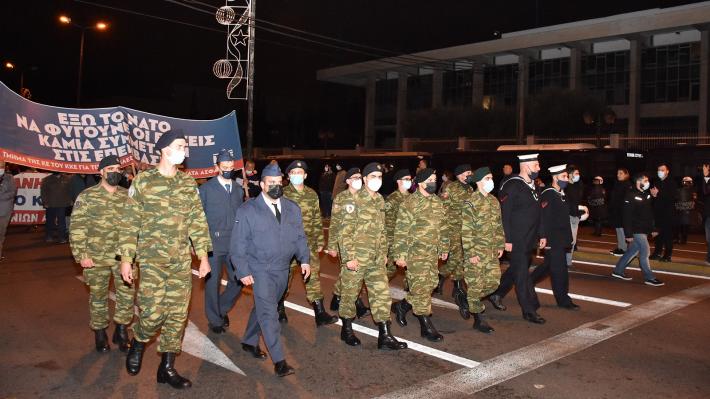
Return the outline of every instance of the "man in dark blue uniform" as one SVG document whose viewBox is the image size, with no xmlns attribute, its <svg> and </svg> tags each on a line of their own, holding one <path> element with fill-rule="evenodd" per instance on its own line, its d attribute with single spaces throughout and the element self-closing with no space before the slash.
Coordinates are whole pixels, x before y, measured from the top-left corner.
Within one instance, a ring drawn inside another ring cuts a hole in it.
<svg viewBox="0 0 710 399">
<path fill-rule="evenodd" d="M 263 169 L 260 185 L 262 191 L 260 195 L 241 206 L 237 211 L 231 239 L 231 248 L 230 252 L 232 264 L 236 266 L 236 275 L 244 285 L 253 285 L 254 305 L 242 341 L 242 348 L 257 358 L 264 360 L 266 356 L 257 345 L 262 334 L 275 367 L 275 374 L 281 377 L 294 373 L 294 369 L 286 363 L 280 339 L 281 326 L 278 320 L 277 305 L 287 285 L 291 260 L 294 256 L 301 266 L 301 272 L 305 281 L 310 275 L 310 254 L 304 230 L 300 208 L 293 202 L 283 197 L 282 174 L 277 164 L 271 164 Z"/>
<path fill-rule="evenodd" d="M 240 184 L 235 184 L 234 175 L 234 159 L 228 150 L 222 149 L 217 156 L 217 163 L 218 175 L 210 179 L 199 188 L 199 194 L 206 217 L 212 242 L 213 252 L 208 258 L 211 269 L 210 275 L 206 278 L 205 287 L 205 312 L 211 331 L 217 334 L 224 333 L 229 324 L 228 312 L 234 305 L 241 291 L 241 286 L 234 277 L 233 273 L 234 267 L 227 266 L 228 284 L 220 295 L 223 266 L 229 263 L 229 253 L 230 239 L 237 209 L 243 202 L 244 192 Z"/>
<path fill-rule="evenodd" d="M 545 253 L 544 263 L 533 271 L 530 276 L 533 285 L 548 275 L 550 275 L 553 293 L 558 306 L 564 308 L 577 311 L 580 307 L 573 302 L 569 296 L 569 280 L 568 269 L 565 255 L 571 248 L 573 241 L 572 231 L 568 215 L 569 211 L 564 190 L 568 186 L 569 180 L 567 165 L 558 165 L 548 169 L 552 176 L 551 186 L 543 190 L 540 196 L 540 203 L 542 210 L 542 215 L 544 231 L 544 235 L 547 239 L 547 246 Z"/>
<path fill-rule="evenodd" d="M 505 236 L 505 250 L 510 254 L 509 268 L 502 274 L 500 284 L 497 290 L 488 297 L 490 301 L 496 309 L 505 310 L 502 299 L 511 289 L 514 283 L 518 301 L 521 307 L 524 319 L 537 324 L 542 324 L 546 321 L 536 313 L 539 303 L 530 278 L 529 269 L 531 262 L 531 253 L 537 247 L 544 248 L 546 244 L 541 223 L 541 210 L 539 202 L 539 194 L 535 182 L 540 170 L 537 154 L 519 155 L 520 167 L 520 173 L 504 182 L 500 192 L 500 197 L 502 212 L 502 219 Z"/>
</svg>

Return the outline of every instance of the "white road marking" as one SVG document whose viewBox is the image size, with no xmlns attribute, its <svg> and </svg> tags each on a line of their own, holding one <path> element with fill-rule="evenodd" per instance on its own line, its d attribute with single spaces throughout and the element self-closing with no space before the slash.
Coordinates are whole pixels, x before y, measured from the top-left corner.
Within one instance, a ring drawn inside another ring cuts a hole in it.
<svg viewBox="0 0 710 399">
<path fill-rule="evenodd" d="M 612 306 L 621 307 L 628 307 L 632 305 L 629 303 L 600 298 L 571 293 L 568 293 L 570 297 L 577 300 L 597 303 L 604 304 Z M 535 287 L 535 292 L 553 295 L 553 291 L 549 289 L 539 288 Z"/>
<path fill-rule="evenodd" d="M 246 374 L 227 357 L 206 335 L 202 333 L 194 323 L 188 320 L 185 330 L 183 340 L 182 350 L 191 355 L 202 359 L 236 373 L 246 376 Z M 110 292 L 109 297 L 112 301 L 116 300 L 114 292 Z M 134 313 L 138 316 L 140 312 L 138 307 L 134 305 Z M 75 277 L 83 282 L 85 281 L 81 274 Z"/>
<path fill-rule="evenodd" d="M 602 244 L 616 245 L 618 243 L 614 242 L 610 242 L 594 240 L 591 240 L 579 238 L 578 239 L 577 241 L 582 242 L 586 242 Z M 689 250 L 678 248 L 677 246 L 673 246 L 673 251 L 685 252 L 694 253 L 704 254 L 708 253 L 705 251 Z"/>
<path fill-rule="evenodd" d="M 703 284 L 663 297 L 633 307 L 597 321 L 588 323 L 569 331 L 517 350 L 489 359 L 470 369 L 461 369 L 379 397 L 383 398 L 430 399 L 468 396 L 504 382 L 581 351 L 599 343 L 685 307 L 701 301 L 710 298 L 710 284 Z"/>
</svg>

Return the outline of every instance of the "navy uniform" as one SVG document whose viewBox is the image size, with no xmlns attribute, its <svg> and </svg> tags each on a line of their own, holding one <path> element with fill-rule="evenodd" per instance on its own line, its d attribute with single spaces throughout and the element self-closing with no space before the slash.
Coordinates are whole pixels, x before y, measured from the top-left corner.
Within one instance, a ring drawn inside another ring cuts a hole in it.
<svg viewBox="0 0 710 399">
<path fill-rule="evenodd" d="M 496 309 L 506 309 L 500 301 L 511 289 L 514 283 L 518 301 L 525 319 L 532 322 L 541 324 L 546 321 L 536 313 L 539 303 L 530 278 L 529 269 L 531 262 L 531 254 L 537 247 L 538 240 L 544 237 L 539 199 L 539 193 L 534 181 L 538 174 L 529 172 L 530 167 L 525 164 L 537 161 L 537 154 L 520 155 L 521 175 L 526 172 L 531 180 L 530 184 L 519 175 L 512 177 L 503 183 L 500 192 L 501 211 L 506 243 L 512 244 L 512 250 L 509 257 L 509 267 L 502 275 L 499 287 L 489 298 Z"/>
<path fill-rule="evenodd" d="M 234 305 L 241 292 L 241 286 L 234 278 L 233 267 L 227 266 L 228 284 L 220 295 L 221 280 L 223 272 L 223 266 L 229 264 L 229 250 L 231 234 L 237 209 L 243 203 L 244 193 L 242 187 L 233 180 L 234 171 L 233 167 L 222 170 L 219 164 L 223 162 L 231 162 L 236 161 L 228 151 L 223 149 L 217 155 L 218 175 L 210 179 L 199 188 L 199 195 L 207 219 L 213 250 L 208 259 L 211 267 L 211 274 L 206 278 L 205 287 L 205 312 L 211 330 L 215 333 L 224 333 L 229 324 L 227 313 Z"/>
<path fill-rule="evenodd" d="M 236 276 L 244 283 L 249 277 L 253 278 L 253 289 L 254 303 L 242 341 L 242 348 L 258 358 L 266 358 L 257 345 L 262 334 L 275 367 L 276 375 L 283 376 L 293 373 L 293 369 L 286 364 L 280 338 L 281 327 L 278 320 L 277 305 L 287 285 L 291 260 L 294 256 L 302 266 L 302 270 L 309 270 L 310 254 L 302 220 L 300 208 L 292 201 L 281 197 L 284 190 L 280 184 L 265 186 L 261 194 L 255 198 L 244 203 L 237 211 L 231 239 L 231 260 L 236 269 Z M 271 177 L 282 177 L 279 165 L 267 165 L 262 172 L 262 182 Z"/>
<path fill-rule="evenodd" d="M 544 263 L 533 271 L 530 278 L 534 284 L 549 274 L 551 279 L 553 293 L 558 306 L 576 311 L 580 307 L 573 303 L 569 295 L 569 281 L 568 268 L 566 262 L 566 253 L 571 249 L 573 238 L 568 216 L 569 210 L 564 190 L 567 185 L 566 165 L 559 165 L 548 169 L 553 176 L 553 185 L 541 192 L 540 200 L 544 230 L 544 235 L 547 239 L 547 246 L 545 252 Z M 557 188 L 554 184 L 556 180 Z"/>
</svg>

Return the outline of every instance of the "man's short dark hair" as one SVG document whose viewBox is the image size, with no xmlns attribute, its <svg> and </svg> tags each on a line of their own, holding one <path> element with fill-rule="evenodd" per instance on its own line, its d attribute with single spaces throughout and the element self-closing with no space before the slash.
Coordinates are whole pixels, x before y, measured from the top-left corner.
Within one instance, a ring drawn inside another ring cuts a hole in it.
<svg viewBox="0 0 710 399">
<path fill-rule="evenodd" d="M 639 172 L 634 175 L 634 182 L 638 182 L 639 181 L 644 179 L 642 178 L 649 178 L 648 174 L 644 172 Z"/>
<path fill-rule="evenodd" d="M 616 169 L 618 170 L 616 171 L 621 171 L 627 175 L 630 175 L 630 173 L 628 169 L 626 168 L 621 167 Z"/>
<path fill-rule="evenodd" d="M 567 173 L 571 175 L 575 170 L 579 171 L 579 169 L 576 165 L 572 164 L 568 164 L 566 169 Z"/>
<path fill-rule="evenodd" d="M 670 170 L 670 166 L 669 168 L 668 164 L 664 163 L 660 163 L 658 166 L 659 168 L 663 166 L 667 167 L 665 168 L 669 170 Z"/>
</svg>

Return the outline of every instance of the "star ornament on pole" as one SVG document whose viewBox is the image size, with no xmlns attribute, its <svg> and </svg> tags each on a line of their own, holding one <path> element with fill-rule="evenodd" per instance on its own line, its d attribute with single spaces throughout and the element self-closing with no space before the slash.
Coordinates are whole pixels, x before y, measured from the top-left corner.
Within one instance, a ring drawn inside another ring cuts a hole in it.
<svg viewBox="0 0 710 399">
<path fill-rule="evenodd" d="M 248 100 L 249 72 L 251 64 L 249 57 L 250 43 L 250 27 L 253 23 L 251 6 L 252 0 L 225 0 L 226 4 L 217 10 L 215 16 L 217 22 L 227 27 L 226 53 L 225 58 L 216 61 L 213 65 L 213 73 L 218 79 L 229 79 L 226 90 L 226 95 L 228 99 Z"/>
</svg>

